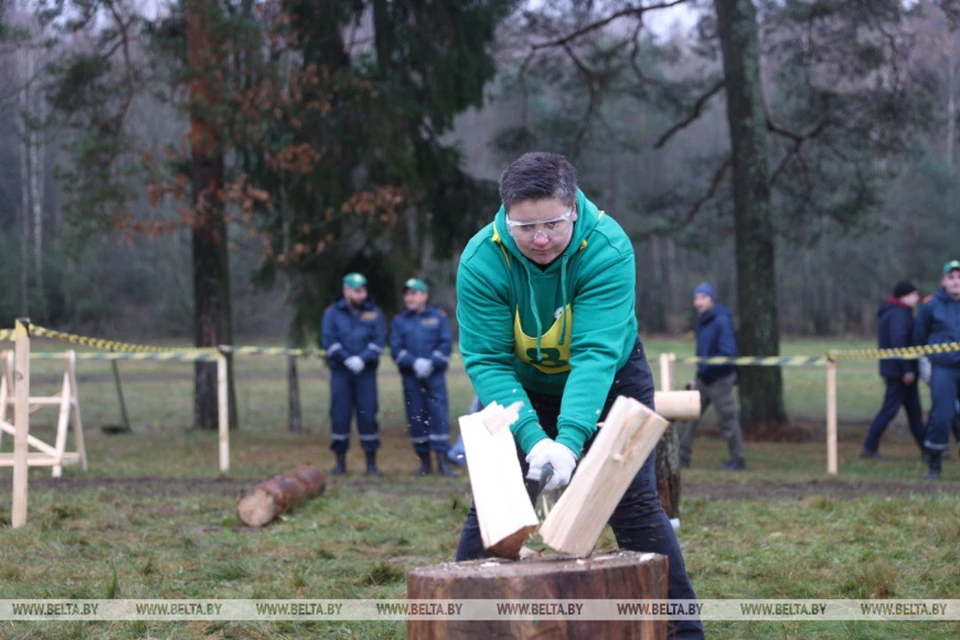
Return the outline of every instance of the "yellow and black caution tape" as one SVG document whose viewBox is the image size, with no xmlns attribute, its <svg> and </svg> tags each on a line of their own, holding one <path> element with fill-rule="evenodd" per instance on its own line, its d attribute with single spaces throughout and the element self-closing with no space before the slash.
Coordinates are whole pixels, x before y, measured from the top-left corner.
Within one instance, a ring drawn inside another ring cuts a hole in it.
<svg viewBox="0 0 960 640">
<path fill-rule="evenodd" d="M 173 351 L 180 352 L 215 352 L 216 348 L 190 348 L 176 349 L 127 343 L 90 337 L 53 330 L 32 324 L 30 329 L 33 336 L 53 338 L 94 348 L 118 352 L 169 352 Z"/>
<path fill-rule="evenodd" d="M 235 346 L 227 345 L 220 345 L 219 350 L 223 353 L 228 353 L 236 355 L 263 355 L 284 356 L 305 357 L 314 356 L 321 357 L 325 356 L 325 350 L 309 349 L 291 349 L 280 347 Z"/>
<path fill-rule="evenodd" d="M 825 366 L 829 358 L 822 356 L 779 356 L 757 357 L 725 357 L 721 356 L 704 358 L 692 357 L 677 357 L 676 362 L 680 363 L 697 364 L 702 363 L 713 365 L 733 364 L 743 366 L 797 366 L 806 367 Z"/>
<path fill-rule="evenodd" d="M 79 352 L 75 354 L 76 360 L 123 360 L 146 361 L 215 361 L 218 357 L 216 353 L 209 351 L 202 351 L 197 350 L 191 351 L 141 352 Z M 62 359 L 64 356 L 63 352 L 30 352 L 31 359 Z"/>
<path fill-rule="evenodd" d="M 0 341 L 12 341 L 14 338 L 14 331 L 7 329 L 0 329 Z"/>
<path fill-rule="evenodd" d="M 953 342 L 929 345 L 910 347 L 882 349 L 846 350 L 831 350 L 828 354 L 829 359 L 855 359 L 859 358 L 866 359 L 915 359 L 930 354 L 955 352 L 960 351 L 960 343 Z"/>
</svg>

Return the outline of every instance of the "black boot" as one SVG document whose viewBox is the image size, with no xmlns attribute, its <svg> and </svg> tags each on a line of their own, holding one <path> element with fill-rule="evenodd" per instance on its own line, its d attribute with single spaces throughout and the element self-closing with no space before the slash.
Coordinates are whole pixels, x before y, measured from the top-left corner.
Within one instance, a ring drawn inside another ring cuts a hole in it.
<svg viewBox="0 0 960 640">
<path fill-rule="evenodd" d="M 421 465 L 419 469 L 415 470 L 411 475 L 420 477 L 421 476 L 426 476 L 432 474 L 432 467 L 429 452 L 425 453 L 418 453 Z"/>
<path fill-rule="evenodd" d="M 928 469 L 924 477 L 925 480 L 939 480 L 941 475 L 941 453 L 931 451 Z"/>
<path fill-rule="evenodd" d="M 370 452 L 366 452 L 367 463 L 366 474 L 370 476 L 375 476 L 379 477 L 384 476 L 377 467 L 376 464 L 376 452 Z"/>
<path fill-rule="evenodd" d="M 446 452 L 436 452 L 437 462 L 437 475 L 444 477 L 458 477 L 458 475 L 449 465 L 447 458 Z"/>
<path fill-rule="evenodd" d="M 336 465 L 328 471 L 329 475 L 342 475 L 347 472 L 346 465 L 346 453 L 344 452 L 342 453 L 336 453 Z"/>
</svg>

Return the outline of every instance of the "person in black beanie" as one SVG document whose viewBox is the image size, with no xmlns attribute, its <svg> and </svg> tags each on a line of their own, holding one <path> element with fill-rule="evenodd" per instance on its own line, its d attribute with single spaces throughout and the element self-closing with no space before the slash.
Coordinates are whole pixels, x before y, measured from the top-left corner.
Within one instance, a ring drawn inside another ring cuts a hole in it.
<svg viewBox="0 0 960 640">
<path fill-rule="evenodd" d="M 911 434 L 923 454 L 926 432 L 924 426 L 917 380 L 918 376 L 917 361 L 905 359 L 880 359 L 879 364 L 879 375 L 885 380 L 886 388 L 882 407 L 871 423 L 860 457 L 870 459 L 885 459 L 878 451 L 880 439 L 902 405 L 906 412 Z M 913 312 L 920 300 L 920 294 L 911 282 L 901 281 L 896 284 L 891 295 L 880 304 L 878 311 L 878 345 L 880 349 L 909 347 L 914 346 L 913 337 L 914 323 Z"/>
</svg>

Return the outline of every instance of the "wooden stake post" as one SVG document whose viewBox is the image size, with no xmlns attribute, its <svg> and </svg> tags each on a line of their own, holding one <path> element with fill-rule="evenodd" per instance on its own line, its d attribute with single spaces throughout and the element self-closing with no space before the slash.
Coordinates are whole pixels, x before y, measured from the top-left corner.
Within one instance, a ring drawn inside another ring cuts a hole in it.
<svg viewBox="0 0 960 640">
<path fill-rule="evenodd" d="M 30 358 L 29 319 L 19 318 L 15 324 L 15 362 L 16 368 L 14 373 L 15 415 L 15 425 L 13 463 L 14 470 L 12 488 L 11 524 L 13 528 L 18 528 L 26 524 L 27 514 L 28 484 L 28 446 L 29 424 L 29 392 Z"/>
<path fill-rule="evenodd" d="M 837 452 L 837 409 L 836 376 L 837 368 L 836 361 L 828 358 L 826 365 L 826 377 L 827 445 L 827 474 L 836 475 L 838 471 Z"/>
<path fill-rule="evenodd" d="M 45 406 L 59 406 L 59 414 L 55 442 L 53 446 L 30 434 L 27 426 L 26 444 L 37 451 L 27 454 L 27 466 L 52 466 L 52 475 L 57 478 L 61 477 L 64 464 L 80 464 L 83 470 L 87 471 L 87 464 L 76 377 L 76 355 L 73 350 L 64 353 L 65 367 L 61 391 L 51 396 L 28 396 L 27 417 Z M 0 354 L 3 362 L 3 374 L 0 378 L 0 440 L 5 433 L 15 436 L 17 428 L 7 421 L 8 409 L 14 404 L 15 423 L 19 424 L 20 410 L 16 404 L 17 400 L 10 397 L 12 388 L 16 390 L 21 381 L 26 381 L 24 385 L 29 395 L 29 368 L 24 377 L 18 360 L 15 367 L 12 353 L 5 351 Z M 75 452 L 67 452 L 66 447 L 71 416 L 74 435 Z M 0 467 L 15 466 L 15 454 L 0 454 Z"/>
<path fill-rule="evenodd" d="M 229 416 L 227 359 L 223 353 L 217 353 L 217 362 L 218 418 L 219 446 L 219 470 L 222 475 L 228 473 L 230 464 L 229 459 Z"/>
<path fill-rule="evenodd" d="M 660 385 L 661 391 L 671 391 L 673 387 L 673 365 L 675 361 L 675 354 L 671 353 L 665 353 L 659 355 L 660 381 Z"/>
</svg>

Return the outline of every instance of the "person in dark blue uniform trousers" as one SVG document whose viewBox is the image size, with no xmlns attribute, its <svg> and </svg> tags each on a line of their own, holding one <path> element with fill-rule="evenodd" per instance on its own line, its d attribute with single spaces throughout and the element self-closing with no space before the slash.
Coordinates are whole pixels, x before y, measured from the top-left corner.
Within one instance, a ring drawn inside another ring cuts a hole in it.
<svg viewBox="0 0 960 640">
<path fill-rule="evenodd" d="M 928 470 L 924 478 L 930 480 L 938 480 L 941 475 L 942 458 L 949 446 L 949 435 L 956 411 L 956 402 L 960 394 L 960 352 L 948 351 L 928 354 L 932 367 L 930 383 L 930 391 L 932 403 L 924 446 L 928 452 Z M 951 260 L 943 266 L 941 283 L 942 287 L 935 292 L 930 300 L 920 306 L 914 328 L 914 344 L 918 346 L 945 344 L 960 342 L 960 260 Z"/>
<path fill-rule="evenodd" d="M 378 409 L 377 384 L 377 368 L 386 337 L 386 324 L 382 311 L 367 298 L 366 277 L 358 273 L 350 273 L 343 278 L 342 296 L 325 311 L 322 322 L 322 342 L 331 372 L 331 407 L 332 439 L 330 447 L 336 456 L 336 465 L 329 471 L 333 476 L 346 473 L 346 454 L 349 447 L 350 422 L 355 408 L 360 442 L 366 454 L 368 475 L 381 476 L 376 464 L 376 453 L 380 445 L 379 430 L 376 417 Z"/>
<path fill-rule="evenodd" d="M 429 289 L 425 282 L 415 277 L 405 281 L 403 293 L 405 310 L 393 318 L 391 326 L 391 354 L 401 373 L 407 415 L 412 445 L 422 464 L 412 475 L 423 476 L 432 474 L 431 451 L 435 453 L 438 475 L 452 477 L 457 475 L 450 466 L 447 454 L 450 447 L 449 438 L 448 398 L 445 378 L 452 347 L 452 337 L 446 312 L 428 303 Z"/>
</svg>

